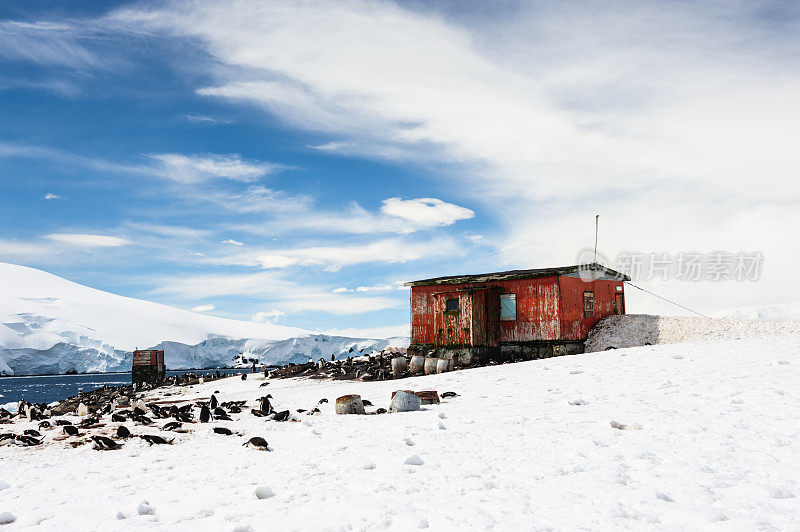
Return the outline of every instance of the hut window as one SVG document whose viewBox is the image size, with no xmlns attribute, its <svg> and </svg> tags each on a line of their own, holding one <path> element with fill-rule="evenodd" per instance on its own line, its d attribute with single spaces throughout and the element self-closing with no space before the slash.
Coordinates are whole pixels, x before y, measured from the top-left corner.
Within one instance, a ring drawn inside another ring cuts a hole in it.
<svg viewBox="0 0 800 532">
<path fill-rule="evenodd" d="M 594 318 L 594 295 L 592 291 L 583 291 L 583 302 L 584 318 Z"/>
<path fill-rule="evenodd" d="M 445 311 L 448 312 L 458 311 L 459 309 L 459 299 L 457 298 L 449 298 L 446 300 L 445 307 Z"/>
<path fill-rule="evenodd" d="M 500 294 L 500 319 L 503 321 L 512 321 L 516 320 L 516 296 L 515 292 L 510 294 Z"/>
</svg>

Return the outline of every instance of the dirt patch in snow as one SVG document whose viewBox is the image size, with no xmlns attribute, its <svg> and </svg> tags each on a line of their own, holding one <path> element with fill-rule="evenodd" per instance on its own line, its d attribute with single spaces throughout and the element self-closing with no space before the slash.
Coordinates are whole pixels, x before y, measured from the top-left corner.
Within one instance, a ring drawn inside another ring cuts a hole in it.
<svg viewBox="0 0 800 532">
<path fill-rule="evenodd" d="M 800 321 L 772 322 L 691 317 L 671 317 L 652 315 L 633 315 L 610 316 L 603 319 L 590 331 L 585 348 L 586 352 L 602 351 L 611 348 L 623 348 L 645 345 L 666 344 L 710 340 L 733 339 L 748 339 L 783 334 L 793 334 L 800 335 Z"/>
</svg>

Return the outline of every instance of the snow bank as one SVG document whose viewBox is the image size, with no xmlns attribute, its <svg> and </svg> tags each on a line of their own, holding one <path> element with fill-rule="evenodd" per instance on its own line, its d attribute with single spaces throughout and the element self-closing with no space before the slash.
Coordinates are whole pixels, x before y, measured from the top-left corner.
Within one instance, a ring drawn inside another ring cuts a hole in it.
<svg viewBox="0 0 800 532">
<path fill-rule="evenodd" d="M 278 409 L 312 408 L 323 397 L 320 416 L 297 415 L 300 422 L 275 423 L 243 412 L 230 421 L 185 425 L 192 433 L 174 433 L 174 445 L 150 447 L 138 438 L 126 442 L 120 451 L 99 452 L 88 445 L 73 449 L 46 431 L 44 448 L 0 447 L 4 483 L 0 510 L 17 516 L 12 527 L 29 528 L 38 524 L 54 530 L 158 529 L 182 531 L 213 530 L 405 530 L 546 529 L 795 530 L 800 512 L 800 437 L 800 396 L 795 392 L 800 376 L 800 342 L 793 336 L 641 347 L 473 369 L 398 381 L 362 382 L 296 380 L 274 381 L 267 387 Z M 364 416 L 332 414 L 336 396 L 358 394 L 378 407 L 388 408 L 391 392 L 398 389 L 454 391 L 460 394 L 417 412 Z M 262 379 L 225 379 L 190 388 L 187 394 L 167 399 L 200 400 L 218 389 L 220 401 L 247 399 L 249 409 L 265 391 Z M 264 436 L 273 452 L 254 451 L 241 445 L 253 436 Z M 212 433 L 213 426 L 225 426 L 241 435 L 227 436 Z M 158 430 L 127 424 L 137 433 Z M 143 500 L 153 512 L 138 512 Z"/>
<path fill-rule="evenodd" d="M 590 331 L 586 344 L 586 352 L 602 351 L 612 347 L 622 348 L 646 345 L 667 344 L 707 340 L 759 338 L 777 334 L 800 334 L 800 321 L 790 322 L 763 322 L 695 317 L 673 317 L 630 314 L 626 315 L 615 315 L 604 318 Z"/>
</svg>

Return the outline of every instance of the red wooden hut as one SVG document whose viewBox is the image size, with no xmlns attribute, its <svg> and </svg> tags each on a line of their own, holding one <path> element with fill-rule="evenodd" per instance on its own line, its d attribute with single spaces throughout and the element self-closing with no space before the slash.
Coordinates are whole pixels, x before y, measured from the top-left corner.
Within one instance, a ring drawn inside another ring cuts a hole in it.
<svg viewBox="0 0 800 532">
<path fill-rule="evenodd" d="M 608 315 L 625 313 L 624 282 L 631 279 L 623 274 L 596 264 L 552 268 L 517 270 L 484 274 L 451 276 L 408 282 L 405 286 L 411 286 L 411 343 L 408 353 L 443 358 L 455 358 L 457 363 L 467 364 L 488 358 L 537 358 L 581 352 L 589 330 L 600 319 Z"/>
</svg>

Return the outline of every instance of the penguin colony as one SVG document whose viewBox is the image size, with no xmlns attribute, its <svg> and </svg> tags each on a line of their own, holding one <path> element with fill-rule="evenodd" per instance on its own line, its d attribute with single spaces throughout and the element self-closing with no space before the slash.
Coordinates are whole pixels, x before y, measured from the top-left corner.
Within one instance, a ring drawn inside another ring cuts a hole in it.
<svg viewBox="0 0 800 532">
<path fill-rule="evenodd" d="M 190 425 L 234 420 L 231 415 L 249 415 L 275 422 L 299 421 L 290 410 L 276 410 L 272 403 L 273 395 L 267 394 L 257 399 L 255 407 L 247 409 L 247 401 L 232 401 L 220 402 L 216 392 L 207 400 L 180 405 L 145 404 L 142 400 L 132 401 L 137 392 L 151 389 L 149 385 L 137 386 L 104 387 L 88 392 L 83 392 L 52 407 L 45 404 L 32 404 L 23 400 L 19 402 L 16 415 L 0 407 L 0 446 L 15 445 L 26 447 L 37 447 L 48 439 L 65 442 L 73 447 L 91 444 L 95 450 L 118 450 L 127 439 L 139 438 L 151 445 L 168 445 L 173 443 L 170 433 L 188 433 Z M 397 354 L 388 350 L 380 355 L 327 362 L 322 360 L 299 365 L 292 364 L 264 374 L 270 378 L 282 378 L 306 375 L 315 378 L 375 380 L 391 378 L 390 359 Z M 163 386 L 181 387 L 183 393 L 188 386 L 230 376 L 218 372 L 201 374 L 191 373 L 170 377 Z M 19 434 L 2 431 L 2 425 L 23 420 L 38 423 L 38 430 L 28 429 Z M 256 450 L 270 450 L 267 441 L 257 435 L 248 439 L 243 445 Z M 324 397 L 314 406 L 308 409 L 297 409 L 297 414 L 313 415 L 321 413 L 319 406 L 329 401 Z M 215 426 L 212 433 L 222 436 L 244 436 L 225 427 Z M 77 423 L 62 416 L 77 413 L 81 419 Z M 144 427 L 162 432 L 164 436 L 141 432 Z M 444 392 L 442 398 L 458 396 L 455 392 Z M 379 407 L 373 414 L 385 414 L 387 410 Z M 369 400 L 363 400 L 364 406 L 373 406 Z M 239 378 L 246 380 L 246 373 Z M 267 380 L 260 387 L 269 385 Z"/>
<path fill-rule="evenodd" d="M 20 434 L 0 431 L 0 446 L 13 445 L 25 447 L 35 447 L 44 443 L 46 439 L 65 442 L 73 447 L 90 444 L 98 451 L 118 450 L 127 439 L 139 438 L 151 445 L 170 445 L 175 439 L 168 437 L 170 433 L 187 433 L 192 425 L 234 420 L 229 414 L 252 416 L 275 422 L 299 421 L 290 410 L 275 410 L 271 393 L 258 398 L 256 406 L 247 410 L 247 401 L 228 401 L 220 402 L 215 391 L 208 401 L 195 401 L 180 406 L 176 404 L 164 405 L 153 403 L 145 404 L 141 399 L 134 402 L 131 408 L 120 409 L 115 400 L 91 410 L 82 402 L 77 410 L 86 414 L 78 421 L 63 419 L 44 404 L 34 405 L 23 400 L 19 402 L 17 415 L 0 408 L 0 425 L 13 423 L 17 421 L 38 422 L 38 429 L 26 429 Z M 243 445 L 252 449 L 270 451 L 268 444 L 264 438 L 257 436 L 248 439 Z M 311 409 L 296 409 L 297 414 L 313 415 L 321 413 L 319 406 L 329 402 L 327 398 L 323 398 Z M 220 436 L 245 436 L 226 427 L 214 426 L 212 432 Z M 159 430 L 163 435 L 142 432 L 143 428 Z M 445 392 L 441 397 L 452 397 L 458 395 L 453 392 Z M 380 408 L 373 413 L 378 414 L 386 413 L 386 409 Z M 372 404 L 368 401 L 363 401 L 367 406 Z"/>
</svg>

